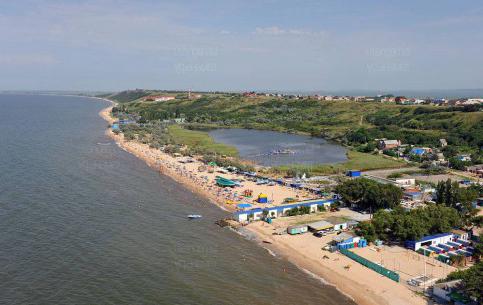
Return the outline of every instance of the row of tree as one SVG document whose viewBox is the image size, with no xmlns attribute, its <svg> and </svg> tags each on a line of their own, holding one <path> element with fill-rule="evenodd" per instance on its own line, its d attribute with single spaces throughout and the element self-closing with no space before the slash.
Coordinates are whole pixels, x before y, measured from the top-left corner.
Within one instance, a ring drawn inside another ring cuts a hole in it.
<svg viewBox="0 0 483 305">
<path fill-rule="evenodd" d="M 477 210 L 473 208 L 472 204 L 481 194 L 482 190 L 481 186 L 472 186 L 464 188 L 460 187 L 457 181 L 452 182 L 449 178 L 447 181 L 441 181 L 437 184 L 436 189 L 436 197 L 435 199 L 436 203 L 440 204 L 456 209 L 460 214 L 464 220 L 469 221 L 474 217 Z"/>
<path fill-rule="evenodd" d="M 342 196 L 344 202 L 349 205 L 356 205 L 360 208 L 366 210 L 375 211 L 379 209 L 393 208 L 399 205 L 403 194 L 401 189 L 391 184 L 384 184 L 364 178 L 360 178 L 356 179 L 351 179 L 339 184 L 334 191 Z"/>
<path fill-rule="evenodd" d="M 402 242 L 408 240 L 417 240 L 424 236 L 434 234 L 446 232 L 450 231 L 453 227 L 460 227 L 462 224 L 462 219 L 455 209 L 441 205 L 433 204 L 429 204 L 425 207 L 406 211 L 400 207 L 398 207 L 391 211 L 379 210 L 373 216 L 372 221 L 360 223 L 356 232 L 370 241 L 377 239 L 388 241 L 398 241 Z"/>
</svg>

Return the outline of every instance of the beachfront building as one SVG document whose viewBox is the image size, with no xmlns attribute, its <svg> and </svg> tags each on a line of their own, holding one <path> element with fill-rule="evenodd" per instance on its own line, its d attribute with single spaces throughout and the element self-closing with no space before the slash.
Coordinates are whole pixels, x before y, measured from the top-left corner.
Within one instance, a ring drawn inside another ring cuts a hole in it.
<svg viewBox="0 0 483 305">
<path fill-rule="evenodd" d="M 469 241 L 470 240 L 470 236 L 469 232 L 463 230 L 455 229 L 456 230 L 452 230 L 451 232 L 456 240 L 460 239 L 461 240 Z"/>
<path fill-rule="evenodd" d="M 287 229 L 287 233 L 291 235 L 303 234 L 304 233 L 308 232 L 308 226 L 306 225 L 296 225 L 292 226 L 289 226 Z"/>
<path fill-rule="evenodd" d="M 332 242 L 335 244 L 346 243 L 355 242 L 359 242 L 361 238 L 355 234 L 351 232 L 343 232 L 343 233 L 336 235 L 332 238 Z"/>
<path fill-rule="evenodd" d="M 316 232 L 324 230 L 330 231 L 328 230 L 333 230 L 333 226 L 334 227 L 332 223 L 322 220 L 314 222 L 307 224 L 307 225 L 310 231 L 315 232 Z"/>
<path fill-rule="evenodd" d="M 440 233 L 442 234 L 438 234 L 424 237 L 419 240 L 415 241 L 406 241 L 405 244 L 406 248 L 413 249 L 411 250 L 417 251 L 419 248 L 424 247 L 435 246 L 439 244 L 446 244 L 447 242 L 451 242 L 451 241 L 453 237 L 453 233 Z"/>
<path fill-rule="evenodd" d="M 331 216 L 331 217 L 326 218 L 326 221 L 331 224 L 334 231 L 338 231 L 347 230 L 348 226 L 348 222 L 346 219 L 338 217 Z"/>
<path fill-rule="evenodd" d="M 294 208 L 305 207 L 309 207 L 311 213 L 317 212 L 319 206 L 323 206 L 326 208 L 331 207 L 329 206 L 337 201 L 333 199 L 329 200 L 317 199 L 315 200 L 311 200 L 298 202 L 293 204 L 283 205 L 276 206 L 263 208 L 257 208 L 246 210 L 238 211 L 233 214 L 233 219 L 239 222 L 245 222 L 250 221 L 261 220 L 264 216 L 264 212 L 266 213 L 267 217 L 274 218 L 286 216 L 289 211 Z"/>
</svg>

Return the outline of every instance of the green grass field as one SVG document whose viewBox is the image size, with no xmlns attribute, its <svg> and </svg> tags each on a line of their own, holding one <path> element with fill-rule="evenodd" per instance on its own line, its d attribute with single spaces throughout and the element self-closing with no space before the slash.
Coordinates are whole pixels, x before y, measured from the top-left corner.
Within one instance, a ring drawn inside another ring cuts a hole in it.
<svg viewBox="0 0 483 305">
<path fill-rule="evenodd" d="M 178 125 L 170 125 L 169 128 L 169 132 L 172 137 L 177 144 L 185 145 L 191 148 L 195 148 L 202 152 L 213 153 L 234 157 L 238 157 L 238 152 L 235 147 L 215 142 L 206 132 L 201 131 L 197 131 L 185 129 Z"/>
<path fill-rule="evenodd" d="M 275 167 L 273 170 L 278 173 L 285 173 L 292 170 L 293 171 L 309 173 L 313 175 L 324 174 L 342 174 L 349 170 L 368 170 L 390 168 L 401 168 L 407 166 L 406 162 L 390 159 L 379 155 L 375 155 L 349 150 L 347 154 L 348 158 L 347 162 L 332 164 L 306 165 L 293 164 Z"/>
</svg>

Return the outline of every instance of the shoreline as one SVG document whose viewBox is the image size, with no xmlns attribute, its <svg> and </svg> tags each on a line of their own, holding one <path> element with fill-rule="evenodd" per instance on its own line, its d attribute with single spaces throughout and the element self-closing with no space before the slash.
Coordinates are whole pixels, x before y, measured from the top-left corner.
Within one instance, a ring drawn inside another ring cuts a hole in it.
<svg viewBox="0 0 483 305">
<path fill-rule="evenodd" d="M 254 222 L 242 228 L 255 236 L 255 241 L 269 252 L 273 252 L 278 256 L 289 261 L 306 274 L 321 281 L 325 285 L 333 287 L 348 298 L 360 305 L 380 305 L 427 304 L 426 300 L 418 296 L 405 287 L 380 276 L 340 254 L 322 251 L 316 245 L 314 249 L 306 249 L 302 246 L 293 244 L 294 239 L 289 241 L 290 236 L 272 236 L 273 227 L 261 222 Z M 148 145 L 132 141 L 126 141 L 121 133 L 117 135 L 109 128 L 104 132 L 122 149 L 145 161 L 147 165 L 178 182 L 192 192 L 202 196 L 223 210 L 230 212 L 236 211 L 233 206 L 226 204 L 225 194 L 213 194 L 214 190 L 198 180 L 198 176 L 194 174 L 188 174 L 184 171 L 179 170 L 179 166 L 175 158 L 158 150 L 155 154 Z M 118 104 L 105 98 L 97 98 L 111 103 L 112 105 L 99 111 L 99 115 L 111 125 L 115 120 L 110 114 L 111 108 Z M 343 266 L 352 265 L 351 272 L 355 270 L 357 276 L 348 277 L 347 270 Z M 262 244 L 262 241 L 268 241 L 272 244 Z M 305 252 L 309 250 L 314 250 L 309 255 Z M 324 259 L 327 255 L 330 259 Z"/>
<path fill-rule="evenodd" d="M 232 210 L 228 209 L 218 198 L 200 188 L 186 177 L 181 174 L 165 163 L 166 160 L 153 159 L 148 157 L 144 152 L 138 148 L 142 145 L 148 146 L 144 144 L 138 144 L 134 142 L 125 141 L 122 134 L 117 135 L 107 128 L 105 134 L 115 141 L 118 146 L 125 151 L 130 153 L 142 160 L 150 167 L 158 171 L 162 174 L 168 176 L 174 180 L 187 188 L 192 192 L 200 195 L 207 199 L 225 211 L 232 212 Z M 115 120 L 109 115 L 113 105 L 99 111 L 99 115 L 111 125 Z M 116 103 L 110 100 L 102 98 L 96 98 L 106 101 L 108 101 L 114 105 L 116 105 Z M 175 159 L 166 154 L 162 154 L 167 158 Z"/>
</svg>

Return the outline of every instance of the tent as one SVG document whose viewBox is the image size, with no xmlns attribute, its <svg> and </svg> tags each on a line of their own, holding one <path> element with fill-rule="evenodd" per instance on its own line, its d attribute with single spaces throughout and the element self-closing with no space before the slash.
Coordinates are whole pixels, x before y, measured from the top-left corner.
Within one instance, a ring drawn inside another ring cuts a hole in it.
<svg viewBox="0 0 483 305">
<path fill-rule="evenodd" d="M 267 203 L 268 201 L 268 196 L 266 194 L 260 193 L 258 196 L 257 202 L 260 203 Z"/>
<path fill-rule="evenodd" d="M 237 183 L 236 182 L 226 178 L 220 176 L 216 176 L 216 178 L 215 180 L 217 185 L 224 187 L 233 187 L 237 185 Z"/>
</svg>

